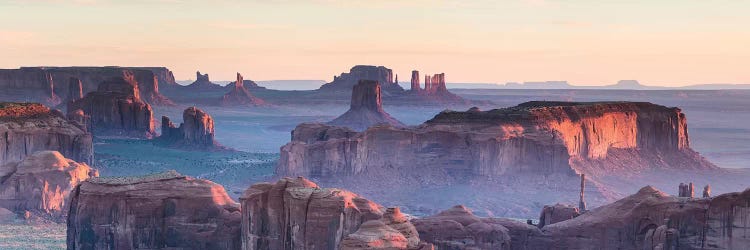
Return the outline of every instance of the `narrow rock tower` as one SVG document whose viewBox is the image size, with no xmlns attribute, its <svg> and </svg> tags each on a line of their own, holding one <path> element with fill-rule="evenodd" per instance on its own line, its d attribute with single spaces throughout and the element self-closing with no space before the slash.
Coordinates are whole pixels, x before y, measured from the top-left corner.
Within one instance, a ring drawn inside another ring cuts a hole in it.
<svg viewBox="0 0 750 250">
<path fill-rule="evenodd" d="M 584 193 L 585 189 L 585 183 L 586 177 L 585 179 L 585 174 L 581 174 L 580 190 L 579 207 L 579 212 L 582 213 L 583 213 L 587 210 L 586 205 Z"/>
<path fill-rule="evenodd" d="M 413 92 L 419 92 L 421 89 L 420 80 L 419 71 L 415 70 L 412 71 L 411 82 L 411 86 L 410 91 Z"/>
</svg>

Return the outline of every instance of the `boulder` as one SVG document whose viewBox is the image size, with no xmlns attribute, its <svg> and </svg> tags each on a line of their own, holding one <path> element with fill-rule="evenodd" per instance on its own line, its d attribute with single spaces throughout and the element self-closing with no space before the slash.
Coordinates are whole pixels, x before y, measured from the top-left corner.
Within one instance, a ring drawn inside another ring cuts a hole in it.
<svg viewBox="0 0 750 250">
<path fill-rule="evenodd" d="M 66 157 L 78 162 L 89 164 L 93 164 L 93 145 L 92 136 L 73 122 L 68 121 L 64 115 L 58 111 L 50 109 L 40 104 L 30 103 L 0 103 L 0 164 L 11 162 L 19 162 L 35 152 L 49 150 L 58 151 Z"/>
<path fill-rule="evenodd" d="M 83 182 L 73 191 L 67 226 L 67 249 L 240 249 L 240 221 L 241 215 L 238 204 L 229 197 L 222 186 L 209 181 L 183 176 L 173 171 L 138 177 L 121 177 L 93 178 Z"/>
<path fill-rule="evenodd" d="M 488 219 L 477 217 L 466 207 L 459 205 L 429 217 L 414 219 L 413 222 L 417 229 L 421 240 L 435 245 L 437 249 L 454 249 L 458 250 L 469 249 L 511 249 L 511 239 L 508 229 L 501 224 Z"/>
<path fill-rule="evenodd" d="M 81 182 L 89 178 L 98 176 L 98 172 L 84 163 L 78 163 L 65 157 L 57 151 L 38 151 L 20 162 L 10 163 L 0 166 L 0 206 L 20 214 L 26 211 L 30 211 L 38 215 L 59 221 L 67 214 L 70 192 Z"/>
<path fill-rule="evenodd" d="M 382 106 L 381 89 L 379 82 L 368 80 L 360 80 L 358 84 L 354 86 L 352 94 L 350 108 L 346 113 L 327 123 L 330 125 L 347 127 L 358 131 L 362 131 L 373 125 L 380 124 L 388 124 L 392 126 L 403 127 L 405 125 L 394 118 L 384 111 Z"/>
<path fill-rule="evenodd" d="M 540 215 L 538 227 L 542 228 L 546 225 L 548 225 L 567 220 L 574 218 L 580 215 L 579 209 L 570 205 L 562 204 L 558 204 L 552 205 L 545 205 Z"/>
</svg>

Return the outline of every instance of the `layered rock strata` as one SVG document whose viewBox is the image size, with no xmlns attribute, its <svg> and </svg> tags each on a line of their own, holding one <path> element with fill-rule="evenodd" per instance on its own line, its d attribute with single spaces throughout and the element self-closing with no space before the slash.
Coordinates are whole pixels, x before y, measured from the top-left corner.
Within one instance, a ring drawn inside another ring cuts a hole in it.
<svg viewBox="0 0 750 250">
<path fill-rule="evenodd" d="M 215 140 L 214 121 L 212 117 L 202 110 L 195 107 L 191 107 L 184 110 L 183 115 L 183 122 L 179 127 L 175 126 L 167 116 L 162 117 L 161 135 L 158 140 L 165 143 L 182 148 L 207 149 L 213 149 L 222 148 Z"/>
<path fill-rule="evenodd" d="M 181 175 L 173 171 L 148 176 L 136 177 L 124 177 L 92 178 L 82 183 L 71 194 L 71 208 L 68 215 L 67 234 L 67 249 L 240 249 L 240 217 L 239 205 L 228 196 L 223 187 L 207 180 L 195 179 Z"/>
<path fill-rule="evenodd" d="M 133 74 L 140 86 L 139 90 L 142 97 L 147 103 L 158 105 L 172 105 L 173 103 L 159 92 L 159 85 L 161 81 L 174 83 L 174 77 L 169 69 L 156 67 L 22 67 L 18 69 L 0 69 L 0 89 L 4 89 L 27 90 L 31 93 L 44 93 L 38 98 L 49 99 L 67 100 L 70 99 L 66 83 L 72 77 L 80 80 L 82 85 L 82 91 L 84 94 L 98 90 L 98 86 L 106 80 L 123 74 L 123 71 L 127 71 Z M 49 104 L 56 105 L 59 101 Z"/>
<path fill-rule="evenodd" d="M 35 152 L 49 150 L 58 151 L 66 157 L 78 162 L 93 164 L 93 147 L 92 136 L 80 127 L 68 121 L 63 114 L 40 104 L 26 103 L 0 103 L 0 150 L 0 164 L 20 161 Z"/>
<path fill-rule="evenodd" d="M 530 173 L 535 175 L 562 174 L 574 177 L 576 173 L 585 173 L 590 176 L 620 172 L 631 172 L 646 169 L 715 169 L 716 167 L 690 148 L 685 115 L 677 108 L 670 108 L 649 103 L 617 102 L 585 103 L 545 102 L 528 102 L 515 107 L 487 111 L 471 110 L 466 112 L 444 111 L 420 126 L 409 128 L 398 128 L 390 126 L 374 126 L 360 133 L 347 132 L 324 125 L 307 123 L 298 125 L 292 133 L 292 141 L 282 147 L 277 173 L 284 175 L 301 175 L 319 178 L 337 178 L 341 176 L 373 175 L 384 171 L 383 167 L 388 166 L 389 171 L 439 176 L 445 182 L 455 179 L 462 180 L 491 177 L 509 176 L 519 173 Z"/>
<path fill-rule="evenodd" d="M 388 124 L 394 126 L 401 127 L 406 126 L 394 118 L 384 111 L 382 106 L 381 89 L 380 85 L 377 81 L 364 80 L 360 80 L 358 84 L 354 86 L 351 99 L 350 109 L 345 113 L 328 123 L 330 125 L 347 127 L 358 131 L 362 131 L 373 125 L 380 124 Z"/>
<path fill-rule="evenodd" d="M 244 87 L 244 80 L 241 74 L 237 72 L 237 79 L 234 84 L 230 91 L 222 97 L 221 101 L 221 105 L 226 106 L 253 106 L 264 105 L 265 103 L 261 98 L 256 97 L 248 91 L 248 89 Z"/>
<path fill-rule="evenodd" d="M 123 75 L 111 78 L 99 85 L 98 91 L 88 93 L 84 98 L 75 101 L 68 105 L 68 111 L 71 112 L 83 111 L 84 115 L 89 117 L 90 121 L 90 126 L 94 134 L 101 135 L 120 135 L 150 138 L 155 135 L 153 116 L 153 112 L 151 106 L 141 100 L 138 85 L 135 79 L 135 75 L 125 71 Z"/>
<path fill-rule="evenodd" d="M 295 179 L 284 178 L 275 183 L 262 183 L 256 184 L 247 189 L 240 199 L 243 213 L 242 238 L 243 249 L 378 249 L 374 246 L 391 246 L 384 249 L 419 249 L 426 246 L 419 241 L 419 236 L 415 229 L 397 209 L 385 209 L 377 204 L 345 190 L 329 188 L 321 188 L 308 180 L 300 177 Z M 369 221 L 376 221 L 364 225 Z"/>
<path fill-rule="evenodd" d="M 18 162 L 12 162 L 0 166 L 0 207 L 8 209 L 18 214 L 29 211 L 35 214 L 53 219 L 59 220 L 66 215 L 69 205 L 69 195 L 72 189 L 81 182 L 89 178 L 98 176 L 98 172 L 84 163 L 78 163 L 65 157 L 57 151 L 39 151 Z"/>
</svg>

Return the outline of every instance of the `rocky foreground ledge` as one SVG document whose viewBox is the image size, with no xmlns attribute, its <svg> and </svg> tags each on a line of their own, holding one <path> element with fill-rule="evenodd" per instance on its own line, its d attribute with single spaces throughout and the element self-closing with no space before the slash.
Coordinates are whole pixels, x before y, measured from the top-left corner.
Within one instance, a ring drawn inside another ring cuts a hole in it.
<svg viewBox="0 0 750 250">
<path fill-rule="evenodd" d="M 92 136 L 79 124 L 68 121 L 62 113 L 39 104 L 33 103 L 0 103 L 0 164 L 21 161 L 34 152 L 48 150 L 59 151 L 62 155 L 78 162 L 83 162 L 89 164 L 93 164 L 93 147 Z"/>
<path fill-rule="evenodd" d="M 68 249 L 128 249 L 135 248 L 158 249 L 305 249 L 467 249 L 530 249 L 747 249 L 750 245 L 746 226 L 750 217 L 750 189 L 743 192 L 700 198 L 671 196 L 649 186 L 632 195 L 613 203 L 586 212 L 554 217 L 563 219 L 549 221 L 543 226 L 506 218 L 478 217 L 468 208 L 460 205 L 434 215 L 421 218 L 410 218 L 397 208 L 387 208 L 346 190 L 322 187 L 304 178 L 284 178 L 274 183 L 257 183 L 246 190 L 238 204 L 229 198 L 222 187 L 209 181 L 190 178 L 173 171 L 144 177 L 93 178 L 84 182 L 73 191 L 68 222 Z M 545 211 L 542 216 L 550 216 L 555 212 Z"/>
</svg>

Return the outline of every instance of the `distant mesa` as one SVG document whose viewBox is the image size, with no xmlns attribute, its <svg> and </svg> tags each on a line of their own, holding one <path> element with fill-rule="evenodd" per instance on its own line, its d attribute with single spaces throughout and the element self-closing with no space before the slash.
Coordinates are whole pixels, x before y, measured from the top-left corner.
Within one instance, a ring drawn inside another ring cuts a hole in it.
<svg viewBox="0 0 750 250">
<path fill-rule="evenodd" d="M 163 84 L 168 86 L 174 83 L 174 77 L 168 69 L 161 67 L 22 67 L 18 69 L 0 69 L 0 88 L 24 92 L 26 97 L 53 106 L 60 104 L 64 101 L 70 100 L 69 83 L 71 77 L 81 81 L 81 93 L 85 94 L 98 90 L 98 85 L 110 78 L 122 75 L 124 70 L 131 72 L 139 85 L 139 93 L 145 102 L 154 105 L 173 105 L 174 103 L 159 92 L 159 86 Z"/>
<path fill-rule="evenodd" d="M 44 105 L 33 103 L 0 103 L 0 165 L 10 162 L 19 162 L 35 152 L 49 150 L 58 151 L 68 158 L 82 163 L 93 164 L 93 142 L 91 134 L 72 122 L 68 121 L 62 113 L 56 110 L 52 110 Z"/>
<path fill-rule="evenodd" d="M 209 75 L 207 74 L 203 74 L 202 75 L 200 71 L 196 71 L 196 79 L 194 82 L 186 86 L 192 89 L 203 90 L 216 90 L 224 88 L 220 85 L 214 83 L 209 80 Z"/>
<path fill-rule="evenodd" d="M 241 74 L 237 72 L 237 79 L 229 92 L 223 96 L 220 102 L 222 106 L 255 106 L 266 105 L 265 101 L 253 95 L 244 85 L 244 80 Z"/>
<path fill-rule="evenodd" d="M 426 102 L 432 102 L 457 103 L 466 102 L 464 99 L 448 91 L 445 80 L 445 73 L 435 74 L 431 76 L 426 74 L 424 78 L 424 88 L 421 87 L 419 70 L 412 70 L 411 87 L 407 95 L 418 97 L 416 98 Z"/>
<path fill-rule="evenodd" d="M 347 127 L 357 131 L 362 131 L 376 124 L 386 124 L 398 127 L 404 127 L 405 125 L 394 118 L 384 111 L 382 106 L 381 87 L 377 81 L 369 80 L 360 80 L 358 84 L 353 87 L 350 108 L 346 113 L 327 123 L 331 125 Z"/>
<path fill-rule="evenodd" d="M 394 75 L 391 69 L 381 66 L 361 65 L 357 65 L 352 67 L 348 73 L 343 73 L 339 76 L 335 76 L 332 82 L 322 85 L 319 89 L 319 91 L 328 92 L 350 92 L 355 85 L 359 83 L 360 80 L 372 80 L 380 83 L 384 96 L 398 95 L 403 93 L 404 89 L 394 81 Z"/>
<path fill-rule="evenodd" d="M 177 128 L 166 115 L 162 117 L 161 136 L 157 137 L 157 141 L 172 146 L 189 149 L 213 150 L 222 149 L 226 149 L 215 141 L 214 121 L 212 117 L 202 110 L 195 107 L 191 107 L 184 110 L 183 115 L 183 122 Z"/>
<path fill-rule="evenodd" d="M 94 134 L 99 135 L 131 136 L 145 138 L 152 138 L 155 134 L 154 128 L 153 113 L 151 105 L 141 100 L 139 86 L 133 73 L 129 71 L 122 71 L 122 75 L 110 78 L 99 85 L 98 90 L 87 94 L 83 98 L 73 102 L 68 105 L 68 110 L 69 114 L 80 110 L 90 119 L 90 126 Z"/>
<path fill-rule="evenodd" d="M 10 210 L 17 214 L 29 212 L 33 215 L 58 222 L 62 222 L 67 214 L 69 203 L 69 194 L 79 183 L 89 178 L 98 176 L 98 172 L 84 163 L 79 163 L 65 157 L 57 151 L 37 151 L 19 162 L 0 164 L 0 207 Z"/>
</svg>

